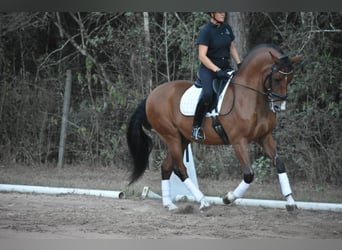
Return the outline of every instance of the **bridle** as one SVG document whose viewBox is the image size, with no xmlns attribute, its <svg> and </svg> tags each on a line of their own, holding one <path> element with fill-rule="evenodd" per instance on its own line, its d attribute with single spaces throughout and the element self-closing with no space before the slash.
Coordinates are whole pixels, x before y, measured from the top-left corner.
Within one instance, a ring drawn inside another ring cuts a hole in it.
<svg viewBox="0 0 342 250">
<path fill-rule="evenodd" d="M 276 69 L 276 65 L 274 64 L 273 64 L 270 72 L 266 77 L 263 84 L 266 91 L 264 92 L 268 97 L 270 99 L 277 98 L 277 101 L 283 101 L 287 100 L 288 96 L 286 93 L 286 95 L 282 95 L 278 93 L 273 90 L 272 82 L 272 78 L 273 74 L 278 72 L 279 73 L 285 76 L 285 81 L 287 81 L 288 76 L 292 74 L 293 74 L 293 70 L 291 68 L 291 71 L 287 72 L 281 70 L 281 67 L 280 69 Z M 268 87 L 266 87 L 267 82 L 268 80 Z"/>
<path fill-rule="evenodd" d="M 273 83 L 272 79 L 274 73 L 279 73 L 283 75 L 286 82 L 289 75 L 293 74 L 293 71 L 291 63 L 288 58 L 287 56 L 281 55 L 280 60 L 283 61 L 277 69 L 276 63 L 272 64 L 270 71 L 265 78 L 263 82 L 264 90 L 262 91 L 248 86 L 244 84 L 239 83 L 232 81 L 233 84 L 238 85 L 256 92 L 258 93 L 266 96 L 270 105 L 271 110 L 274 112 L 280 112 L 280 111 L 285 109 L 285 103 L 288 97 L 288 94 L 284 95 L 280 94 L 273 89 Z M 288 72 L 282 70 L 287 67 L 289 67 L 292 69 Z M 277 104 L 277 102 L 281 102 L 281 105 Z"/>
</svg>

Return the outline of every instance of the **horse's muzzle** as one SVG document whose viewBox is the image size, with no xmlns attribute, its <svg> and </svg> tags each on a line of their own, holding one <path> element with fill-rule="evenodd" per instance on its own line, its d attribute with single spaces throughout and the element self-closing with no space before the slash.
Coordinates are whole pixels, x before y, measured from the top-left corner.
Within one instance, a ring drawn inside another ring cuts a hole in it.
<svg viewBox="0 0 342 250">
<path fill-rule="evenodd" d="M 280 101 L 282 102 L 276 101 L 271 101 L 270 103 L 270 107 L 272 111 L 272 112 L 277 113 L 283 111 L 287 110 L 286 109 L 286 101 Z"/>
</svg>

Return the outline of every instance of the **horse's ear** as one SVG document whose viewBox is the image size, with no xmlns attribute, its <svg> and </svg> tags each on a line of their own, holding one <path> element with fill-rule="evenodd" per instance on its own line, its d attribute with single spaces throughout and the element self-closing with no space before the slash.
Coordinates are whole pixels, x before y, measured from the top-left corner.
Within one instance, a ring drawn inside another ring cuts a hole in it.
<svg viewBox="0 0 342 250">
<path fill-rule="evenodd" d="M 279 58 L 274 55 L 273 54 L 270 50 L 269 52 L 271 56 L 273 61 L 277 64 L 281 63 L 280 62 Z"/>
<path fill-rule="evenodd" d="M 299 62 L 302 58 L 302 55 L 295 55 L 297 56 L 293 56 L 291 59 L 291 63 L 295 63 Z"/>
</svg>

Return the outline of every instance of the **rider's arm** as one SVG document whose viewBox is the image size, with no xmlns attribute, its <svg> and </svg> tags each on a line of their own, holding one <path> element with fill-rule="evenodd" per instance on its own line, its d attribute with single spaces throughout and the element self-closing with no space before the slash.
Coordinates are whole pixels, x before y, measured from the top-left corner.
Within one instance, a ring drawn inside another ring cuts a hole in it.
<svg viewBox="0 0 342 250">
<path fill-rule="evenodd" d="M 215 65 L 207 56 L 208 46 L 201 44 L 198 45 L 199 54 L 199 58 L 200 62 L 204 64 L 206 67 L 214 72 L 216 72 L 220 70 L 220 68 Z"/>
<path fill-rule="evenodd" d="M 237 64 L 241 63 L 241 60 L 239 54 L 235 45 L 234 42 L 231 42 L 230 47 L 230 52 L 232 57 L 236 63 Z"/>
</svg>

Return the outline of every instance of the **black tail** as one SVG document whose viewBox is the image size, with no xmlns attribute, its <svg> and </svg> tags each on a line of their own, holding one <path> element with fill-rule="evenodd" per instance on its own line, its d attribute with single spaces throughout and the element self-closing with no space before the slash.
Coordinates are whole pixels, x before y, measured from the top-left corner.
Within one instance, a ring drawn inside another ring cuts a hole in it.
<svg viewBox="0 0 342 250">
<path fill-rule="evenodd" d="M 130 177 L 130 184 L 136 181 L 142 176 L 146 169 L 148 164 L 149 155 L 152 149 L 152 139 L 144 132 L 143 128 L 150 130 L 151 126 L 148 122 L 145 109 L 146 105 L 146 99 L 144 99 L 139 105 L 132 115 L 128 125 L 127 136 L 128 147 L 133 158 L 134 164 L 134 168 L 132 173 Z"/>
</svg>

